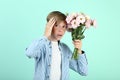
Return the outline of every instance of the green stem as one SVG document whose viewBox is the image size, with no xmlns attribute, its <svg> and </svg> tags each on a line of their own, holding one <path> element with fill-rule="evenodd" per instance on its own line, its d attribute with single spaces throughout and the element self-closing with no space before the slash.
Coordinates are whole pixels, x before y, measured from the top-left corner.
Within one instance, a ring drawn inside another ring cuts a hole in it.
<svg viewBox="0 0 120 80">
<path fill-rule="evenodd" d="M 74 52 L 73 53 L 72 58 L 77 60 L 78 58 L 78 49 L 76 48 L 74 48 Z"/>
<path fill-rule="evenodd" d="M 82 33 L 83 34 L 85 32 L 86 28 L 87 27 L 85 27 Z"/>
</svg>

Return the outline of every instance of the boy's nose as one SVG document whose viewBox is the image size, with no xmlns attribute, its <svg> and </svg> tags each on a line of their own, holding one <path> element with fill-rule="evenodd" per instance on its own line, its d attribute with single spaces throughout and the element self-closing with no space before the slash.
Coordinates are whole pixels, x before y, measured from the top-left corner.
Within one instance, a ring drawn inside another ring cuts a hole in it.
<svg viewBox="0 0 120 80">
<path fill-rule="evenodd" d="M 64 30 L 63 29 L 59 29 L 59 32 L 63 32 Z"/>
<path fill-rule="evenodd" d="M 66 31 L 62 28 L 60 28 L 59 27 L 58 32 L 62 33 Z"/>
</svg>

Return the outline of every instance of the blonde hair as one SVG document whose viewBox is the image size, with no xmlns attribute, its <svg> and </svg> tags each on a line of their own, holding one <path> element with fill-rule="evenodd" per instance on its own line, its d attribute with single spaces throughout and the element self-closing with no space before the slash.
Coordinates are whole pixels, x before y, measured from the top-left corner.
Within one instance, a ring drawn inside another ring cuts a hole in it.
<svg viewBox="0 0 120 80">
<path fill-rule="evenodd" d="M 58 22 L 61 21 L 65 21 L 66 17 L 66 15 L 59 11 L 53 11 L 49 13 L 46 19 L 47 19 L 47 23 L 52 17 L 55 17 Z"/>
</svg>

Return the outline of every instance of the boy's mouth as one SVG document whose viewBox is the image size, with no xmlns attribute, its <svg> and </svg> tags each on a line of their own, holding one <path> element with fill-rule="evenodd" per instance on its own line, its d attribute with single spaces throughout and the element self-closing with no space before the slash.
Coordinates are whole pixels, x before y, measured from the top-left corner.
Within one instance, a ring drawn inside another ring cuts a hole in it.
<svg viewBox="0 0 120 80">
<path fill-rule="evenodd" d="M 64 35 L 58 34 L 58 37 L 62 37 Z"/>
</svg>

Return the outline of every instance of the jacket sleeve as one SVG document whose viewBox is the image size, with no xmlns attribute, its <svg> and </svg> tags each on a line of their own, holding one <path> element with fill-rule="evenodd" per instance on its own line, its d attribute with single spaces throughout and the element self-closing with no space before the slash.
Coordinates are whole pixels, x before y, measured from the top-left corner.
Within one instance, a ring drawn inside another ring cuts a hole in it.
<svg viewBox="0 0 120 80">
<path fill-rule="evenodd" d="M 84 54 L 79 54 L 79 56 L 78 60 L 71 59 L 69 65 L 70 68 L 78 73 L 83 76 L 87 76 L 88 72 L 88 64 L 85 52 Z"/>
<path fill-rule="evenodd" d="M 42 53 L 44 49 L 43 50 L 44 42 L 44 38 L 45 40 L 44 36 L 43 38 L 38 39 L 40 40 L 35 40 L 26 48 L 25 52 L 26 56 L 28 56 L 30 58 L 40 58 Z"/>
</svg>

